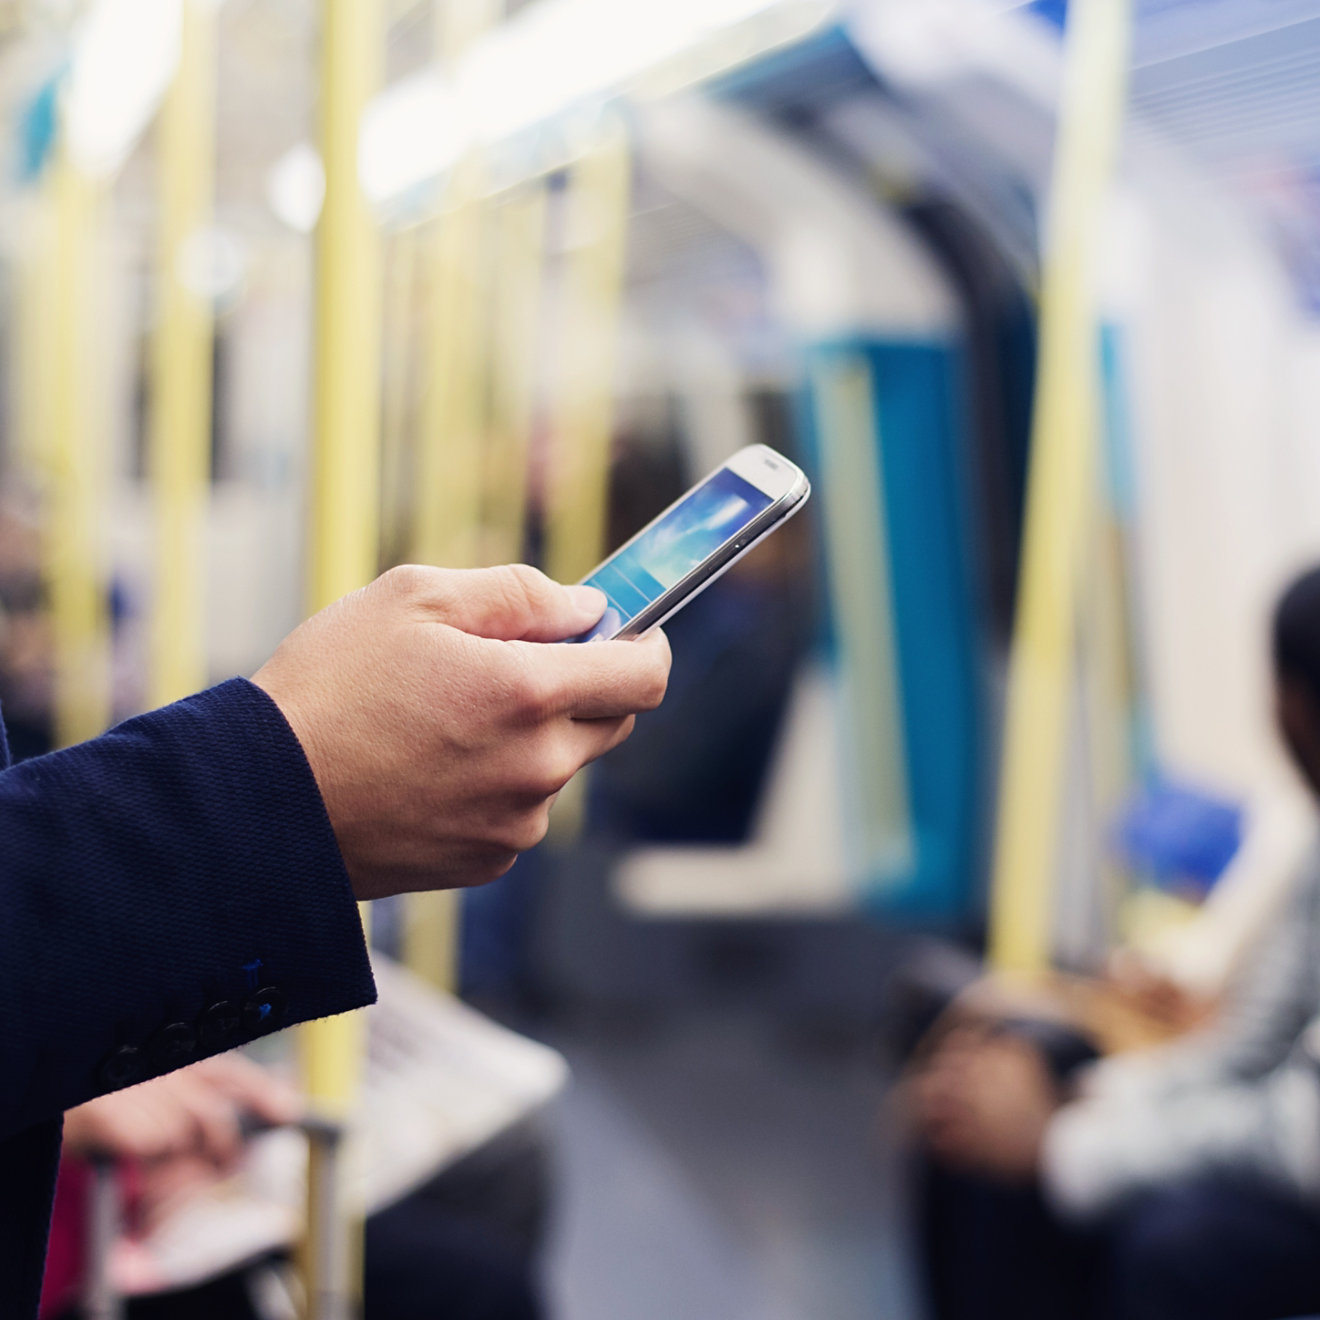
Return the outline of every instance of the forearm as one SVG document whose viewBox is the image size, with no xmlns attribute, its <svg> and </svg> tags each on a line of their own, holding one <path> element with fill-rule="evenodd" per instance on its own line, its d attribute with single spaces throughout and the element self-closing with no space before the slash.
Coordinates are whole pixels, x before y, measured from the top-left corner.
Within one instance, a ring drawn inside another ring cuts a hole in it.
<svg viewBox="0 0 1320 1320">
<path fill-rule="evenodd" d="M 94 741 L 0 773 L 0 890 L 6 913 L 0 969 L 0 1077 L 0 1133 L 14 1131 L 103 1092 L 224 1050 L 279 1026 L 369 1003 L 374 990 L 352 893 L 317 788 L 300 746 L 273 702 L 251 684 L 238 680 L 120 726 Z"/>
</svg>

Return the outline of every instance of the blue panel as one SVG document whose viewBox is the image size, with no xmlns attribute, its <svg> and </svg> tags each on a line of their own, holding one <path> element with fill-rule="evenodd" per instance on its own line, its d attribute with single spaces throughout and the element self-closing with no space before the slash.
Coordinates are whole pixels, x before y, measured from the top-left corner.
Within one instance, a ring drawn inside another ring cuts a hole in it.
<svg viewBox="0 0 1320 1320">
<path fill-rule="evenodd" d="M 19 178 L 22 183 L 32 182 L 40 175 L 51 155 L 58 131 L 58 115 L 62 76 L 58 74 L 47 80 L 25 106 L 19 120 Z"/>
<path fill-rule="evenodd" d="M 1032 0 L 1030 8 L 1053 25 L 1061 29 L 1065 26 L 1067 13 L 1067 0 Z"/>
<path fill-rule="evenodd" d="M 772 117 L 799 117 L 848 98 L 859 90 L 880 85 L 872 68 L 862 59 L 842 28 L 831 27 L 804 40 L 740 66 L 704 84 L 703 91 L 716 98 L 733 100 Z"/>
<path fill-rule="evenodd" d="M 909 800 L 916 846 L 912 871 L 902 878 L 887 877 L 869 898 L 876 911 L 924 922 L 948 923 L 969 915 L 978 900 L 977 843 L 979 835 L 982 716 L 977 653 L 979 631 L 968 571 L 969 515 L 960 456 L 963 363 L 951 345 L 905 341 L 858 341 L 817 346 L 813 354 L 865 357 L 872 370 L 885 505 L 900 698 L 903 712 Z M 815 427 L 809 424 L 811 466 L 817 467 Z M 817 516 L 828 519 L 831 509 L 822 506 Z"/>
<path fill-rule="evenodd" d="M 1114 842 L 1124 863 L 1150 876 L 1160 886 L 1174 891 L 1187 890 L 1201 898 L 1219 879 L 1240 848 L 1244 831 L 1244 812 L 1240 804 L 1184 783 L 1153 779 L 1132 796 L 1120 814 Z"/>
</svg>

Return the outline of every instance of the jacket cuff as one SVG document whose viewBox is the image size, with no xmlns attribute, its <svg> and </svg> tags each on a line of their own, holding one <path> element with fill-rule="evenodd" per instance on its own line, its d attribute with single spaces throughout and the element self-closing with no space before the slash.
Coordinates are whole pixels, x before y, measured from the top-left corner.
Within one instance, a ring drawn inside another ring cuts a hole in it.
<svg viewBox="0 0 1320 1320">
<path fill-rule="evenodd" d="M 102 1055 L 89 1086 L 92 1094 L 120 1088 L 244 1044 L 283 1027 L 360 1008 L 375 1001 L 376 993 L 361 916 L 321 794 L 300 742 L 272 697 L 247 679 L 234 679 L 112 729 L 107 739 L 148 738 L 154 755 L 177 768 L 180 800 L 188 804 L 211 859 L 194 859 L 178 880 L 181 902 L 169 934 L 189 949 L 156 965 L 188 963 L 191 975 L 160 977 L 156 1012 L 125 1014 L 110 1050 Z"/>
</svg>

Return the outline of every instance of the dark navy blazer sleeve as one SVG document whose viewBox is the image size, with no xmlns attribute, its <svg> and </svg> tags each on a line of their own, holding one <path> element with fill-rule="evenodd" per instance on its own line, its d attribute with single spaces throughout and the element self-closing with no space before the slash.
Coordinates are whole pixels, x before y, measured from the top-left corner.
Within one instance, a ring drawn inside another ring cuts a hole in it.
<svg viewBox="0 0 1320 1320">
<path fill-rule="evenodd" d="M 366 1005 L 375 992 L 356 904 L 316 783 L 297 739 L 272 701 L 252 683 L 236 680 L 119 726 L 98 739 L 0 772 L 0 1319 L 35 1316 L 59 1145 L 61 1112 L 87 1099 L 234 1047 L 281 1026 Z M 0 768 L 9 761 L 0 730 Z"/>
<path fill-rule="evenodd" d="M 296 737 L 269 696 L 245 680 L 236 680 L 127 722 L 94 740 L 0 772 L 0 1015 L 0 1136 L 13 1133 L 94 1096 L 236 1046 L 283 1025 L 360 1007 L 375 997 L 357 906 L 316 783 Z"/>
</svg>

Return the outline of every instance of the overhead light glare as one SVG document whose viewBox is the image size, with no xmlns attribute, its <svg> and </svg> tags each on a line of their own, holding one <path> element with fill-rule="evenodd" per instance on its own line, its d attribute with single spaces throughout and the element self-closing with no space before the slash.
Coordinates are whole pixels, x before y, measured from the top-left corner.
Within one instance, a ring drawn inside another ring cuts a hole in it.
<svg viewBox="0 0 1320 1320">
<path fill-rule="evenodd" d="M 315 226 L 324 200 L 325 180 L 321 159 L 309 144 L 303 143 L 294 147 L 278 160 L 267 176 L 267 201 L 274 215 L 290 228 L 300 233 L 309 233 Z"/>
<path fill-rule="evenodd" d="M 766 11 L 792 7 L 784 0 L 563 0 L 539 0 L 476 42 L 449 79 L 434 69 L 401 80 L 377 96 L 364 115 L 359 156 L 360 177 L 365 194 L 376 205 L 388 204 L 443 174 L 471 148 L 504 143 L 577 107 L 603 100 L 692 49 Z M 268 189 L 272 208 L 283 220 L 296 215 L 298 229 L 314 226 L 325 182 L 308 167 L 306 145 L 291 149 L 272 169 Z M 815 18 L 825 7 L 811 6 Z"/>
<path fill-rule="evenodd" d="M 76 167 L 95 178 L 113 174 L 125 161 L 153 117 L 178 67 L 182 26 L 181 0 L 96 0 L 75 34 L 65 105 L 65 124 L 69 149 Z"/>
</svg>

